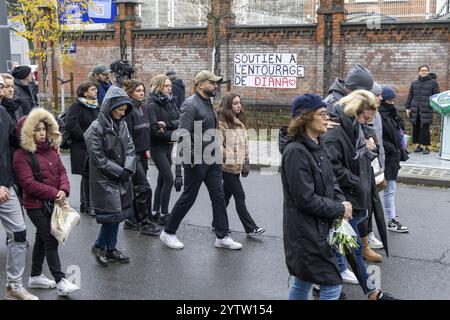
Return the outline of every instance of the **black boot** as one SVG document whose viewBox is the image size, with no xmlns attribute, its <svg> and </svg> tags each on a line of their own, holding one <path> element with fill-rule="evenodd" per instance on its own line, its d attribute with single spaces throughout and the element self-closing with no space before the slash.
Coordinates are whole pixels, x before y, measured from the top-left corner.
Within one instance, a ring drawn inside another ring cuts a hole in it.
<svg viewBox="0 0 450 320">
<path fill-rule="evenodd" d="M 154 236 L 158 236 L 161 229 L 154 223 L 150 221 L 145 221 L 145 222 L 141 224 L 141 231 L 140 233 L 144 235 Z"/>
<path fill-rule="evenodd" d="M 91 248 L 91 252 L 95 258 L 98 264 L 103 267 L 108 267 L 108 262 L 106 257 L 105 250 L 100 249 L 95 247 L 95 245 Z"/>
<path fill-rule="evenodd" d="M 130 258 L 124 255 L 117 249 L 111 252 L 107 251 L 106 254 L 106 258 L 114 262 L 125 263 L 129 263 Z"/>
<path fill-rule="evenodd" d="M 126 219 L 124 223 L 124 230 L 131 230 L 138 231 L 140 230 L 140 226 L 138 222 L 131 220 Z"/>
</svg>

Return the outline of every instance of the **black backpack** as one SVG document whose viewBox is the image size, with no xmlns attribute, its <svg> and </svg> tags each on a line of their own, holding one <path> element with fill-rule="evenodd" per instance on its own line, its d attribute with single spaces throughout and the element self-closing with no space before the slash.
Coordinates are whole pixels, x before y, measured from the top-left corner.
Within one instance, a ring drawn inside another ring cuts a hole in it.
<svg viewBox="0 0 450 320">
<path fill-rule="evenodd" d="M 64 111 L 57 119 L 57 120 L 59 127 L 60 132 L 62 136 L 62 141 L 60 147 L 62 149 L 66 150 L 70 149 L 72 142 L 72 140 L 69 133 L 65 130 L 66 116 L 67 111 Z"/>
</svg>

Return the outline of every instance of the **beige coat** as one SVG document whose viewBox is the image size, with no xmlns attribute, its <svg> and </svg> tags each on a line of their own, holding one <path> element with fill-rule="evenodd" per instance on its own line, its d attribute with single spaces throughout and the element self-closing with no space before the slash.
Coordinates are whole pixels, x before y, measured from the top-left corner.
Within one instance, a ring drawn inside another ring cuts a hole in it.
<svg viewBox="0 0 450 320">
<path fill-rule="evenodd" d="M 222 171 L 233 174 L 240 174 L 242 171 L 244 163 L 249 161 L 249 154 L 248 139 L 246 129 L 243 123 L 238 118 L 234 118 L 235 127 L 231 130 L 229 126 L 225 121 L 219 120 L 220 136 L 220 143 L 223 155 L 223 160 Z"/>
</svg>

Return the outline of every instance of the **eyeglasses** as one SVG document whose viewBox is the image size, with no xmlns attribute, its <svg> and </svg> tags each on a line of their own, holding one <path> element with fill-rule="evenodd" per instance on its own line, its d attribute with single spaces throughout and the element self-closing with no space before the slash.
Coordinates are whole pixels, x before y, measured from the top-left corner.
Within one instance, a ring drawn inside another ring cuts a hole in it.
<svg viewBox="0 0 450 320">
<path fill-rule="evenodd" d="M 328 119 L 330 118 L 330 114 L 326 111 L 323 111 L 319 113 L 316 113 L 316 115 L 320 115 L 323 119 Z"/>
</svg>

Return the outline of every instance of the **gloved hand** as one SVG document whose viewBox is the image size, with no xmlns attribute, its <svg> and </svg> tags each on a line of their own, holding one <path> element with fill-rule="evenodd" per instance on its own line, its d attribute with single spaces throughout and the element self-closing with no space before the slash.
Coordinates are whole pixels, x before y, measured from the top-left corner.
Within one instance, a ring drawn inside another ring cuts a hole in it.
<svg viewBox="0 0 450 320">
<path fill-rule="evenodd" d="M 247 177 L 249 175 L 250 167 L 249 162 L 247 159 L 245 163 L 243 166 L 242 172 L 241 173 L 242 177 Z"/>
<path fill-rule="evenodd" d="M 120 175 L 119 178 L 120 182 L 127 183 L 130 181 L 131 176 L 132 172 L 131 172 L 127 169 L 123 169 L 123 170 Z"/>
<path fill-rule="evenodd" d="M 176 165 L 175 168 L 175 173 L 176 177 L 175 178 L 174 185 L 176 192 L 182 191 L 181 190 L 181 188 L 183 184 L 182 172 L 181 165 Z"/>
</svg>

